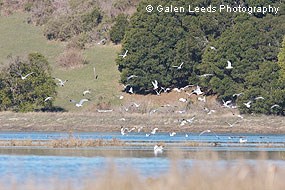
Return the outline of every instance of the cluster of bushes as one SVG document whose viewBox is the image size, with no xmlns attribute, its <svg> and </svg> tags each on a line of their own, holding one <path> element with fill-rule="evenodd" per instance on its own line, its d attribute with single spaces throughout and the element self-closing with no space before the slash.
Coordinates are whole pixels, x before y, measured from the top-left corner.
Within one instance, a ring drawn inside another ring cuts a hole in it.
<svg viewBox="0 0 285 190">
<path fill-rule="evenodd" d="M 81 44 L 97 42 L 103 39 L 108 39 L 117 44 L 121 42 L 124 36 L 125 30 L 128 25 L 127 15 L 132 15 L 136 10 L 136 6 L 142 0 L 136 0 L 132 1 L 128 0 L 97 1 L 91 0 L 64 0 L 60 1 L 54 0 L 44 0 L 40 1 L 30 0 L 15 0 L 11 1 L 5 0 L 0 0 L 0 12 L 5 12 L 5 14 L 10 14 L 18 10 L 23 10 L 29 13 L 31 15 L 26 22 L 46 27 L 44 33 L 48 40 L 71 41 L 72 44 L 74 40 Z M 76 36 L 83 35 L 88 36 L 81 41 L 77 41 L 83 39 Z M 84 46 L 80 45 L 79 48 L 84 48 Z"/>
<path fill-rule="evenodd" d="M 85 33 L 90 31 L 98 25 L 102 20 L 102 16 L 98 8 L 96 6 L 94 9 L 89 12 L 85 13 L 81 13 L 69 15 L 62 15 L 55 19 L 51 19 L 47 22 L 46 27 L 46 28 L 44 33 L 48 40 L 58 39 L 62 41 L 65 41 L 80 34 Z"/>
<path fill-rule="evenodd" d="M 47 60 L 44 56 L 38 53 L 30 53 L 26 59 L 17 57 L 15 58 L 11 58 L 10 62 L 6 66 L 1 69 L 0 74 L 0 111 L 6 111 L 8 110 L 25 112 L 30 111 L 34 111 L 44 109 L 50 109 L 53 107 L 52 104 L 56 95 L 56 85 L 53 78 L 51 76 L 51 69 Z M 45 101 L 47 97 L 54 97 L 48 101 Z"/>
<path fill-rule="evenodd" d="M 282 67 L 284 72 L 284 63 L 278 63 L 278 57 L 285 32 L 285 26 L 284 4 L 277 0 L 271 0 L 271 6 L 280 7 L 278 15 L 268 13 L 264 14 L 256 14 L 225 12 L 205 13 L 201 12 L 191 13 L 166 13 L 154 11 L 150 13 L 146 12 L 145 7 L 150 4 L 154 7 L 161 5 L 165 7 L 170 5 L 187 7 L 190 3 L 186 0 L 176 1 L 145 0 L 138 6 L 138 10 L 133 16 L 127 29 L 124 39 L 122 53 L 128 50 L 128 54 L 125 58 L 119 57 L 117 61 L 121 75 L 121 82 L 132 86 L 135 93 L 155 93 L 151 82 L 157 79 L 159 86 L 172 88 L 184 86 L 188 84 L 199 84 L 207 94 L 217 94 L 220 100 L 232 100 L 239 108 L 241 112 L 246 113 L 285 114 L 285 82 L 282 76 Z M 195 0 L 191 2 L 191 6 L 198 7 L 218 6 L 225 3 L 221 0 L 213 1 Z M 265 6 L 269 3 L 246 0 L 242 1 L 228 0 L 227 5 L 232 6 L 239 4 L 246 6 Z M 233 69 L 226 69 L 228 60 L 232 63 Z M 254 101 L 257 96 L 265 97 L 263 101 Z M 239 98 L 232 96 L 236 93 L 244 93 Z M 252 101 L 250 109 L 243 104 Z M 130 75 L 138 76 L 128 81 Z M 173 66 L 179 66 L 183 62 L 181 70 Z M 210 74 L 213 76 L 200 77 L 204 74 Z M 270 108 L 276 103 L 280 107 Z"/>
<path fill-rule="evenodd" d="M 86 59 L 85 59 L 81 50 L 76 48 L 67 48 L 64 52 L 60 54 L 57 60 L 57 61 L 61 67 L 68 69 L 76 68 L 88 63 Z"/>
</svg>

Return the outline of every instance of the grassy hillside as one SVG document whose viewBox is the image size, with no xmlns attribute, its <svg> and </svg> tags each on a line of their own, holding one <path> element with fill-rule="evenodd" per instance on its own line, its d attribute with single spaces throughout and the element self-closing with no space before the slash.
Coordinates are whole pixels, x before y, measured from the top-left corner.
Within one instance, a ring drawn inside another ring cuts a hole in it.
<svg viewBox="0 0 285 190">
<path fill-rule="evenodd" d="M 62 51 L 62 47 L 60 43 L 52 42 L 47 41 L 45 37 L 42 34 L 42 28 L 27 24 L 26 21 L 27 14 L 15 14 L 7 17 L 0 17 L 0 62 L 6 61 L 8 55 L 17 56 L 21 56 L 26 55 L 31 52 L 39 52 L 46 56 L 50 61 L 54 61 L 54 58 Z"/>
<path fill-rule="evenodd" d="M 64 87 L 58 87 L 58 95 L 55 102 L 55 106 L 58 106 L 70 111 L 86 109 L 89 110 L 93 108 L 99 101 L 109 103 L 116 104 L 117 99 L 116 96 L 119 92 L 119 72 L 117 71 L 117 67 L 115 63 L 115 58 L 120 47 L 110 46 L 95 46 L 84 51 L 84 55 L 89 62 L 88 64 L 76 69 L 65 70 L 56 64 L 56 59 L 61 52 L 63 52 L 64 44 L 59 42 L 49 41 L 43 36 L 43 28 L 30 25 L 25 22 L 27 15 L 23 14 L 16 14 L 6 17 L 0 17 L 0 63 L 2 64 L 7 61 L 7 55 L 18 56 L 24 56 L 31 52 L 38 52 L 47 57 L 53 68 L 53 74 L 54 76 L 68 81 Z M 83 97 L 82 92 L 87 89 L 91 89 L 92 93 L 86 97 L 92 99 L 83 108 L 76 108 L 73 104 L 69 102 L 70 99 L 79 100 Z M 96 68 L 96 72 L 99 78 L 95 81 L 93 70 L 94 66 Z"/>
</svg>

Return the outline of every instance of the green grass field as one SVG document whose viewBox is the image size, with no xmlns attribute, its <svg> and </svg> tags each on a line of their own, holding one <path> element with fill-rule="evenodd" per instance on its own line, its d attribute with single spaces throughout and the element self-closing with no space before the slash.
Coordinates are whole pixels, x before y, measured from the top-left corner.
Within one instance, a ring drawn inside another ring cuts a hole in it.
<svg viewBox="0 0 285 190">
<path fill-rule="evenodd" d="M 53 76 L 68 81 L 64 87 L 58 87 L 58 94 L 55 100 L 55 105 L 69 111 L 86 110 L 92 110 L 99 101 L 114 105 L 118 104 L 118 100 L 117 96 L 120 92 L 119 75 L 115 61 L 116 56 L 120 49 L 118 46 L 101 46 L 97 45 L 84 51 L 84 55 L 89 62 L 88 64 L 76 69 L 67 70 L 58 66 L 55 61 L 59 54 L 63 52 L 64 48 L 64 43 L 46 40 L 43 34 L 43 28 L 26 23 L 27 14 L 18 13 L 7 17 L 0 17 L 0 63 L 2 64 L 7 61 L 7 56 L 24 56 L 32 52 L 38 52 L 47 57 L 53 68 Z M 90 88 L 92 93 L 85 97 L 92 99 L 87 104 L 80 108 L 75 107 L 69 100 L 73 99 L 77 101 L 84 97 L 81 92 Z M 93 70 L 94 66 L 98 75 L 98 80 L 94 80 L 94 74 Z"/>
</svg>

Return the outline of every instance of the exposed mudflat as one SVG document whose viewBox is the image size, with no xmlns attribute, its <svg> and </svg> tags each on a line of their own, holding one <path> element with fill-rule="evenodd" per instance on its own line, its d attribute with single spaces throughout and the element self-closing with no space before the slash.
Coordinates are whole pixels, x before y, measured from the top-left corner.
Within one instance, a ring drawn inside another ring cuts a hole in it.
<svg viewBox="0 0 285 190">
<path fill-rule="evenodd" d="M 155 113 L 151 114 L 129 113 L 123 113 L 113 111 L 115 112 L 105 113 L 90 112 L 82 113 L 24 113 L 2 112 L 0 114 L 0 131 L 50 131 L 75 132 L 113 132 L 120 131 L 121 127 L 133 128 L 134 127 L 137 129 L 141 127 L 143 132 L 149 132 L 152 128 L 158 127 L 160 132 L 168 132 L 172 131 L 179 132 L 200 132 L 209 129 L 217 133 L 240 133 L 285 134 L 285 118 L 276 116 L 266 116 L 260 115 L 256 116 L 250 115 L 244 115 L 242 119 L 232 114 L 226 113 L 209 115 L 200 113 L 188 113 L 184 114 L 174 113 Z M 184 125 L 180 125 L 183 119 L 189 119 L 195 117 L 193 123 L 188 123 Z M 231 123 L 235 123 L 231 128 L 226 122 Z"/>
</svg>

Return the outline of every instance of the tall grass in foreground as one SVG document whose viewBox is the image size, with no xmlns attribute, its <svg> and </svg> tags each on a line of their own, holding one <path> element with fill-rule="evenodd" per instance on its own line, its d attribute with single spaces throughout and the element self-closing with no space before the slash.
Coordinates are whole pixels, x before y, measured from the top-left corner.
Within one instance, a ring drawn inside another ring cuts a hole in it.
<svg viewBox="0 0 285 190">
<path fill-rule="evenodd" d="M 260 161 L 256 164 L 250 164 L 241 162 L 233 165 L 219 165 L 214 161 L 205 162 L 191 166 L 182 167 L 174 162 L 168 172 L 158 177 L 152 177 L 146 178 L 139 175 L 131 168 L 123 172 L 116 169 L 114 165 L 110 164 L 109 169 L 98 175 L 90 176 L 90 179 L 82 179 L 82 184 L 75 185 L 70 181 L 59 181 L 55 179 L 51 179 L 48 183 L 44 183 L 38 184 L 32 180 L 23 183 L 17 182 L 12 183 L 9 187 L 5 186 L 5 182 L 0 182 L 1 189 L 14 190 L 39 190 L 43 189 L 56 190 L 112 190 L 174 190 L 220 190 L 224 189 L 229 190 L 285 190 L 285 185 L 284 176 L 285 172 L 285 168 L 264 162 Z"/>
</svg>

